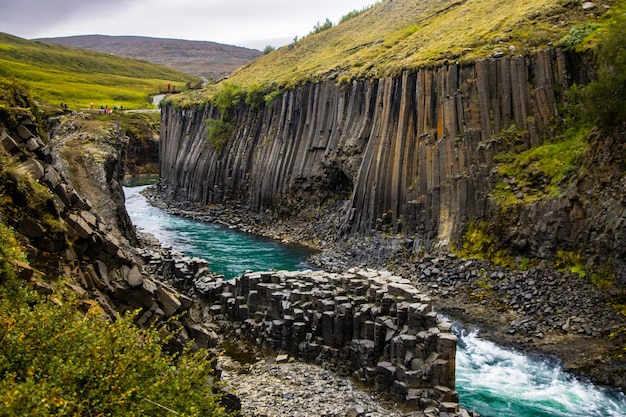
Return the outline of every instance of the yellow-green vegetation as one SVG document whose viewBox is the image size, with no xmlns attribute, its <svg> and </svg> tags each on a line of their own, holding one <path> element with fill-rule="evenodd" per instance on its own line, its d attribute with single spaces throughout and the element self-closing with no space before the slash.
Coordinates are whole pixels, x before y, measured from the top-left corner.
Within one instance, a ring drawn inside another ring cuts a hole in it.
<svg viewBox="0 0 626 417">
<path fill-rule="evenodd" d="M 17 82 L 10 82 L 0 77 L 0 123 L 5 124 L 9 128 L 15 128 L 18 124 L 21 118 L 35 115 L 37 111 L 33 107 L 31 98 L 27 88 L 24 84 Z"/>
<path fill-rule="evenodd" d="M 496 265 L 511 268 L 515 267 L 515 260 L 508 248 L 505 248 L 492 232 L 490 226 L 485 220 L 481 222 L 470 222 L 467 227 L 462 239 L 462 246 L 458 247 L 453 245 L 452 251 L 463 257 L 486 260 Z"/>
<path fill-rule="evenodd" d="M 228 141 L 232 133 L 234 126 L 231 122 L 226 121 L 222 119 L 207 119 L 206 123 L 207 125 L 207 139 L 213 148 L 219 151 L 221 151 Z"/>
<path fill-rule="evenodd" d="M 255 89 L 250 95 L 238 85 L 230 83 L 224 83 L 223 87 L 215 93 L 211 99 L 212 105 L 216 108 L 219 114 L 217 119 L 210 118 L 206 120 L 207 128 L 207 138 L 212 147 L 217 150 L 221 150 L 227 142 L 232 134 L 234 126 L 232 119 L 236 110 L 250 97 L 250 100 L 254 100 L 257 94 Z M 255 102 L 251 101 L 249 105 L 254 106 Z"/>
<path fill-rule="evenodd" d="M 141 61 L 84 50 L 31 41 L 0 33 L 0 78 L 19 81 L 29 87 L 33 97 L 41 103 L 58 107 L 62 103 L 67 104 L 70 109 L 87 108 L 93 103 L 94 107 L 105 106 L 122 106 L 126 109 L 153 107 L 149 97 L 159 93 L 159 88 L 170 83 L 179 85 L 179 90 L 188 82 L 196 83 L 200 80 L 169 68 Z"/>
<path fill-rule="evenodd" d="M 606 290 L 615 285 L 615 276 L 610 272 L 611 268 L 607 265 L 602 268 L 597 268 L 594 270 L 590 270 L 585 264 L 584 256 L 578 251 L 574 251 L 558 250 L 555 258 L 554 265 L 556 269 L 563 271 L 569 271 L 578 275 L 584 278 L 588 278 L 592 284 L 601 289 Z"/>
<path fill-rule="evenodd" d="M 32 179 L 28 171 L 13 158 L 7 155 L 2 151 L 0 155 L 0 219 L 11 218 L 17 226 L 25 217 L 36 219 L 50 233 L 62 233 L 66 231 L 66 225 L 55 216 L 56 210 L 50 190 Z M 35 119 L 31 105 L 32 100 L 27 89 L 19 83 L 7 83 L 0 79 L 0 127 L 15 128 L 20 118 L 25 117 Z"/>
<path fill-rule="evenodd" d="M 372 8 L 381 2 L 380 0 L 373 3 L 368 6 L 365 6 L 360 9 L 356 9 L 351 11 L 347 13 L 341 17 L 339 23 L 344 23 L 344 22 L 356 17 L 360 15 L 366 11 Z"/>
<path fill-rule="evenodd" d="M 202 100 L 208 100 L 215 109 L 217 109 L 218 114 L 216 119 L 210 118 L 206 120 L 207 130 L 207 138 L 213 148 L 217 150 L 221 150 L 230 138 L 234 127 L 234 119 L 236 116 L 236 111 L 244 104 L 253 109 L 261 108 L 270 102 L 279 99 L 283 94 L 278 90 L 274 90 L 272 86 L 263 87 L 257 84 L 251 84 L 244 88 L 237 84 L 225 82 L 218 88 L 214 88 L 213 93 L 210 99 L 205 98 Z"/>
<path fill-rule="evenodd" d="M 212 378 L 212 369 L 208 353 L 202 350 L 195 352 L 186 351 L 180 355 L 167 354 L 162 348 L 164 341 L 157 328 L 139 329 L 133 323 L 133 315 L 127 315 L 113 322 L 103 319 L 103 312 L 96 304 L 90 305 L 57 291 L 51 299 L 40 296 L 22 285 L 13 277 L 0 284 L 0 401 L 1 415 L 18 416 L 151 416 L 175 415 L 184 416 L 223 416 L 228 415 L 219 404 L 219 398 L 213 391 L 216 385 Z M 0 264 L 6 264 L 5 228 L 0 225 Z"/>
<path fill-rule="evenodd" d="M 52 194 L 48 188 L 33 180 L 25 168 L 17 163 L 20 162 L 1 151 L 0 156 L 0 220 L 11 217 L 16 225 L 26 217 L 35 218 L 51 233 L 65 232 L 67 227 L 55 214 L 56 213 Z M 25 117 L 34 118 L 30 106 L 31 99 L 26 89 L 18 84 L 5 84 L 0 80 L 0 129 L 4 127 L 15 127 L 19 118 Z"/>
<path fill-rule="evenodd" d="M 5 175 L 11 180 L 11 168 L 2 158 L 2 211 L 0 215 L 0 347 L 0 416 L 76 416 L 80 415 L 151 416 L 175 415 L 186 416 L 226 416 L 227 414 L 219 404 L 219 396 L 214 393 L 218 385 L 212 377 L 211 359 L 206 351 L 185 351 L 179 355 L 168 354 L 162 347 L 167 340 L 162 337 L 158 328 L 139 329 L 133 323 L 134 315 L 128 315 L 113 322 L 104 319 L 104 313 L 96 303 L 77 299 L 64 291 L 65 281 L 52 282 L 57 288 L 50 298 L 39 295 L 30 289 L 18 276 L 18 268 L 27 267 L 27 256 L 15 231 L 6 224 L 7 218 L 17 215 L 12 210 L 14 199 L 20 200 L 19 205 L 26 203 L 38 204 L 47 197 L 25 175 L 17 180 L 17 184 L 7 185 Z M 37 279 L 45 279 L 36 272 Z"/>
<path fill-rule="evenodd" d="M 554 265 L 556 269 L 561 270 L 567 270 L 578 275 L 586 278 L 587 274 L 584 263 L 583 258 L 580 252 L 560 250 L 558 250 L 555 258 Z"/>
<path fill-rule="evenodd" d="M 554 126 L 555 135 L 541 145 L 526 150 L 520 145 L 527 142 L 527 132 L 519 131 L 513 126 L 500 132 L 498 139 L 512 151 L 496 155 L 494 159 L 498 164 L 498 173 L 502 180 L 497 185 L 491 197 L 503 213 L 515 206 L 534 204 L 544 199 L 559 196 L 572 178 L 587 175 L 584 158 L 589 146 L 588 141 L 594 127 L 609 128 L 626 122 L 626 53 L 623 47 L 626 41 L 626 2 L 621 1 L 615 3 L 608 13 L 597 21 L 577 24 L 559 41 L 560 45 L 577 50 L 593 49 L 597 51 L 598 63 L 598 78 L 586 86 L 574 86 L 568 93 L 568 107 L 563 109 L 564 119 Z M 486 259 L 496 263 L 506 264 L 507 254 L 505 250 L 493 249 L 503 247 L 484 225 L 477 230 L 476 225 L 470 225 L 463 239 L 463 251 L 470 256 Z M 555 258 L 555 267 L 573 272 L 583 277 L 588 277 L 593 284 L 605 290 L 614 285 L 615 279 L 607 266 L 606 271 L 587 271 L 582 253 L 559 250 Z"/>
<path fill-rule="evenodd" d="M 1 220 L 0 222 L 0 285 L 6 281 L 15 278 L 15 262 L 26 262 L 27 260 L 26 255 L 15 234 L 14 230 L 5 225 Z"/>
<path fill-rule="evenodd" d="M 598 66 L 598 76 L 596 80 L 585 87 L 581 92 L 581 112 L 585 119 L 603 128 L 619 125 L 626 122 L 626 50 L 624 46 L 626 42 L 626 2 L 622 2 L 621 7 L 617 8 L 607 15 L 602 28 L 592 35 L 587 37 L 594 40 L 600 46 L 597 54 Z"/>
<path fill-rule="evenodd" d="M 612 272 L 613 268 L 608 264 L 601 267 L 596 267 L 590 270 L 585 264 L 585 260 L 582 254 L 577 251 L 572 251 L 558 250 L 556 256 L 554 263 L 555 268 L 562 271 L 569 271 L 589 280 L 594 286 L 604 291 L 611 289 L 610 296 L 609 306 L 622 315 L 626 316 L 626 291 L 623 286 L 617 283 L 614 273 Z"/>
<path fill-rule="evenodd" d="M 303 82 L 330 79 L 343 83 L 355 78 L 374 78 L 397 74 L 402 70 L 443 63 L 447 61 L 467 62 L 490 55 L 497 49 L 506 54 L 519 54 L 530 53 L 547 47 L 549 43 L 555 44 L 567 35 L 573 26 L 597 20 L 594 16 L 583 13 L 580 3 L 567 0 L 468 0 L 464 1 L 446 0 L 415 1 L 405 0 L 385 0 L 329 29 L 313 34 L 261 57 L 233 73 L 228 81 L 244 86 L 254 83 L 261 85 L 277 84 L 282 87 L 290 87 Z M 615 1 L 606 3 L 612 5 Z"/>
<path fill-rule="evenodd" d="M 109 126 L 110 122 L 114 121 L 119 123 L 124 133 L 129 139 L 126 156 L 126 175 L 147 174 L 158 174 L 158 154 L 160 127 L 160 113 L 156 112 L 114 112 L 107 116 L 94 116 L 97 121 L 102 121 L 101 126 Z"/>
<path fill-rule="evenodd" d="M 565 134 L 558 136 L 552 141 L 519 153 L 511 152 L 496 155 L 495 159 L 498 163 L 498 174 L 504 180 L 497 184 L 493 194 L 494 201 L 502 207 L 518 204 L 531 204 L 542 199 L 559 195 L 562 189 L 562 182 L 566 180 L 580 164 L 588 145 L 587 139 L 590 131 L 589 127 L 570 128 Z M 517 193 L 521 193 L 522 197 L 518 198 Z"/>
<path fill-rule="evenodd" d="M 45 225 L 48 239 L 55 232 L 64 237 L 65 224 L 59 217 L 48 189 L 34 181 L 20 166 L 19 161 L 0 153 L 0 416 L 161 416 L 165 415 L 194 416 L 227 416 L 215 393 L 219 387 L 213 377 L 212 358 L 206 350 L 186 350 L 179 354 L 171 354 L 162 349 L 167 340 L 159 328 L 138 329 L 134 324 L 135 314 L 126 315 L 113 322 L 108 320 L 96 302 L 77 299 L 66 289 L 70 279 L 57 280 L 32 270 L 36 280 L 45 280 L 56 288 L 50 296 L 42 296 L 30 289 L 19 272 L 29 269 L 27 253 L 21 243 L 22 239 L 10 225 L 18 225 L 26 216 Z M 21 85 L 0 82 L 0 128 L 14 128 L 16 121 L 24 116 L 33 117 L 29 94 Z"/>
<path fill-rule="evenodd" d="M 461 245 L 453 244 L 451 250 L 462 257 L 485 260 L 495 265 L 510 269 L 515 269 L 524 271 L 538 264 L 538 260 L 525 257 L 517 257 L 504 245 L 493 231 L 495 228 L 486 221 L 472 221 L 467 225 L 466 230 L 461 240 Z M 485 281 L 485 277 L 482 277 L 479 286 Z"/>
</svg>

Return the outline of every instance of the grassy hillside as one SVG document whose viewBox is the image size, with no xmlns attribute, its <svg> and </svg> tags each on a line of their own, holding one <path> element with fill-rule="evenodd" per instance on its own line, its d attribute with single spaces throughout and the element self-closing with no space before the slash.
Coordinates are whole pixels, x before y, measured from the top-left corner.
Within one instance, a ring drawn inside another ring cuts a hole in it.
<svg viewBox="0 0 626 417">
<path fill-rule="evenodd" d="M 529 53 L 559 42 L 573 30 L 587 33 L 593 29 L 598 17 L 606 12 L 604 5 L 612 7 L 624 1 L 611 0 L 596 4 L 593 9 L 584 12 L 581 1 L 563 0 L 384 0 L 367 10 L 331 28 L 308 36 L 276 51 L 261 57 L 231 75 L 229 82 L 245 86 L 249 84 L 291 86 L 300 82 L 333 79 L 343 82 L 356 78 L 377 77 L 396 74 L 404 69 L 455 61 L 464 62 L 497 54 L 518 54 Z"/>
<path fill-rule="evenodd" d="M 166 67 L 126 58 L 88 51 L 30 41 L 6 34 L 0 33 L 0 78 L 19 81 L 27 86 L 36 100 L 43 104 L 55 106 L 65 103 L 71 108 L 88 107 L 92 102 L 96 108 L 101 105 L 122 106 L 127 109 L 153 107 L 148 97 L 158 93 L 159 88 L 171 83 L 181 90 L 188 81 L 195 83 L 198 79 Z"/>
</svg>

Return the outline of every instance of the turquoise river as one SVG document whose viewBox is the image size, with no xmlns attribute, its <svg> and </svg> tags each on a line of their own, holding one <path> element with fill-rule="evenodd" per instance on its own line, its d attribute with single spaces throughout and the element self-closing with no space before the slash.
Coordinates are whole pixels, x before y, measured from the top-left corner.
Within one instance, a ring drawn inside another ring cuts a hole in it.
<svg viewBox="0 0 626 417">
<path fill-rule="evenodd" d="M 457 331 L 459 338 L 457 354 L 457 388 L 462 406 L 485 417 L 547 417 L 551 416 L 574 417 L 626 417 L 626 399 L 624 394 L 611 392 L 575 378 L 564 371 L 556 361 L 530 357 L 498 346 L 480 338 L 477 332 L 466 333 L 460 326 Z M 140 192 L 144 187 L 125 187 L 126 207 L 132 221 L 139 231 L 150 233 L 160 240 L 163 245 L 191 256 L 196 256 L 207 260 L 212 271 L 223 274 L 228 278 L 236 277 L 246 270 L 288 269 L 295 270 L 307 268 L 306 260 L 310 252 L 300 247 L 281 244 L 223 227 L 170 215 L 148 204 Z"/>
</svg>

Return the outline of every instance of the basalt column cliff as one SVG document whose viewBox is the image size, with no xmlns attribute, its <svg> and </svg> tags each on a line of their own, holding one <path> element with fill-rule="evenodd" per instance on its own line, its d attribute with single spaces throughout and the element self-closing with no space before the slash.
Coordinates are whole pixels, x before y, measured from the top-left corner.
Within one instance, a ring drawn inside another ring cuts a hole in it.
<svg viewBox="0 0 626 417">
<path fill-rule="evenodd" d="M 552 122 L 558 115 L 564 92 L 582 74 L 570 63 L 572 59 L 559 49 L 549 49 L 531 57 L 517 56 L 480 60 L 471 65 L 452 64 L 405 73 L 398 77 L 367 81 L 354 81 L 351 85 L 339 86 L 332 82 L 304 84 L 284 93 L 283 98 L 258 111 L 242 105 L 237 114 L 234 133 L 222 149 L 216 149 L 207 141 L 206 120 L 217 117 L 216 108 L 199 106 L 185 109 L 168 106 L 163 110 L 161 144 L 161 182 L 167 198 L 181 202 L 209 203 L 237 200 L 257 213 L 269 210 L 289 214 L 298 206 L 345 200 L 341 222 L 342 233 L 368 233 L 375 229 L 395 233 L 399 232 L 425 243 L 446 245 L 461 232 L 469 220 L 483 217 L 489 208 L 488 196 L 493 187 L 493 155 L 498 152 L 528 149 L 550 137 Z M 500 133 L 513 129 L 520 133 L 514 141 L 506 141 Z"/>
</svg>

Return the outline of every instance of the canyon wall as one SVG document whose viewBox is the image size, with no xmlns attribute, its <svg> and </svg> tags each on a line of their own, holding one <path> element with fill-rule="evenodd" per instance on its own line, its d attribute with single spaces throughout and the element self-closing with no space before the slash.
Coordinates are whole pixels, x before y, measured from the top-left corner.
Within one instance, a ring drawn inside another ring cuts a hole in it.
<svg viewBox="0 0 626 417">
<path fill-rule="evenodd" d="M 333 82 L 305 84 L 285 92 L 281 99 L 258 110 L 242 105 L 236 115 L 233 134 L 223 148 L 215 149 L 207 139 L 206 120 L 219 117 L 215 108 L 201 105 L 184 109 L 168 105 L 163 110 L 161 132 L 160 185 L 166 199 L 184 204 L 192 202 L 209 203 L 236 202 L 258 213 L 271 212 L 289 217 L 306 206 L 322 207 L 329 202 L 343 201 L 338 230 L 340 234 L 381 232 L 405 234 L 415 240 L 415 245 L 445 246 L 458 239 L 469 221 L 484 218 L 492 208 L 489 198 L 497 180 L 494 155 L 505 152 L 520 152 L 550 139 L 567 91 L 573 83 L 586 78 L 580 57 L 568 55 L 559 49 L 548 49 L 533 56 L 507 56 L 482 60 L 466 65 L 456 63 L 404 73 L 398 76 L 372 80 L 358 80 L 340 87 Z"/>
<path fill-rule="evenodd" d="M 142 261 L 136 253 L 137 238 L 124 206 L 124 195 L 121 181 L 124 176 L 124 155 L 127 139 L 117 123 L 95 123 L 91 116 L 78 113 L 48 119 L 48 139 L 41 137 L 33 117 L 24 115 L 14 128 L 6 128 L 0 119 L 0 155 L 4 164 L 1 175 L 4 200 L 0 209 L 4 221 L 18 233 L 27 253 L 29 263 L 16 262 L 20 277 L 44 295 L 59 291 L 54 285 L 66 287 L 76 295 L 85 311 L 97 306 L 102 309 L 102 316 L 112 320 L 129 311 L 138 311 L 137 325 L 146 326 L 157 321 L 169 323 L 164 330 L 173 334 L 169 348 L 182 350 L 192 338 L 198 347 L 214 346 L 216 337 L 209 328 L 186 317 L 178 319 L 173 316 L 188 312 L 191 307 L 191 299 L 175 291 L 171 286 L 160 281 L 164 274 L 146 274 Z M 35 197 L 27 192 L 30 188 L 39 189 Z M 62 283 L 57 282 L 59 277 L 64 277 Z"/>
</svg>

